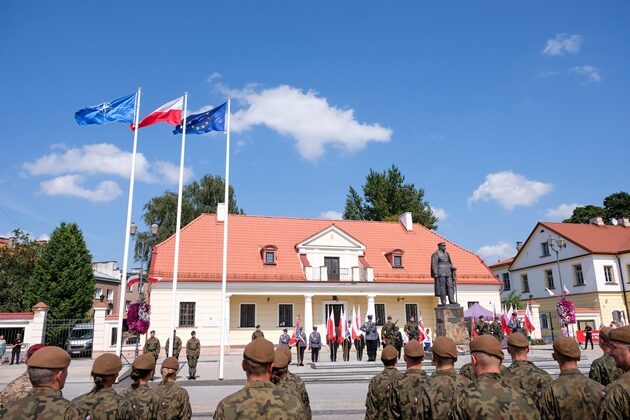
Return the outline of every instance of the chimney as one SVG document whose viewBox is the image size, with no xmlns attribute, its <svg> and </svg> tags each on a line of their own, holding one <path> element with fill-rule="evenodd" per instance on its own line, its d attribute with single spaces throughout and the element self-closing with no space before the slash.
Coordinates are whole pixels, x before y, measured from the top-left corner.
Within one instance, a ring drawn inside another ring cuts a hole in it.
<svg viewBox="0 0 630 420">
<path fill-rule="evenodd" d="M 516 247 L 517 253 L 522 248 L 523 242 L 521 241 L 517 241 L 516 243 Z"/>
<path fill-rule="evenodd" d="M 219 222 L 223 222 L 225 221 L 226 207 L 225 203 L 218 203 L 217 206 L 217 221 Z"/>
<path fill-rule="evenodd" d="M 589 219 L 589 224 L 595 224 L 593 225 L 603 226 L 604 224 L 603 217 L 601 216 L 597 216 Z"/>
<path fill-rule="evenodd" d="M 404 226 L 405 230 L 409 232 L 413 230 L 412 212 L 406 212 L 402 214 L 401 214 L 399 218 L 400 223 Z"/>
<path fill-rule="evenodd" d="M 628 217 L 623 217 L 619 219 L 619 224 L 622 226 L 626 227 L 630 227 L 630 218 Z"/>
</svg>

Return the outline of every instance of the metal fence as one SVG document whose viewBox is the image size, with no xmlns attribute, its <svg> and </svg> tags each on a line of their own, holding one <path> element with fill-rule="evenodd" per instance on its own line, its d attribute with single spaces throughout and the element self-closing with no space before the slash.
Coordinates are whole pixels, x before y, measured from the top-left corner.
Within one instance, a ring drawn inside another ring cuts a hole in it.
<svg viewBox="0 0 630 420">
<path fill-rule="evenodd" d="M 94 337 L 94 321 L 91 319 L 52 319 L 48 318 L 46 322 L 44 337 L 44 341 L 46 345 L 52 345 L 60 347 L 66 350 L 73 357 L 91 357 Z"/>
</svg>

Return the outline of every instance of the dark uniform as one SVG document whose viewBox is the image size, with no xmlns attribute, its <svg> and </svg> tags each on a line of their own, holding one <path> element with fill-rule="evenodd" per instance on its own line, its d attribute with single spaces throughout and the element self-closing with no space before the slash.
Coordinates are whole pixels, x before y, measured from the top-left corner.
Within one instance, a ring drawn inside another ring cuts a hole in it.
<svg viewBox="0 0 630 420">
<path fill-rule="evenodd" d="M 390 409 L 391 403 L 390 393 L 392 392 L 394 384 L 402 377 L 402 373 L 397 370 L 395 364 L 392 366 L 386 366 L 382 372 L 373 377 L 369 384 L 366 402 L 366 410 L 365 419 L 384 419 L 391 418 L 392 414 Z M 398 354 L 396 350 L 393 346 L 386 346 L 383 351 L 381 357 L 384 363 L 391 362 L 397 360 Z"/>
<path fill-rule="evenodd" d="M 196 337 L 195 330 L 190 333 L 192 337 L 187 341 L 186 348 L 186 353 L 187 361 L 189 369 L 189 379 L 196 379 L 196 368 L 200 354 L 200 341 Z"/>
<path fill-rule="evenodd" d="M 363 352 L 365 345 L 365 339 L 363 334 L 360 334 L 358 338 L 354 340 L 354 346 L 356 351 L 356 355 L 357 361 L 361 361 L 362 360 Z"/>
<path fill-rule="evenodd" d="M 322 346 L 321 337 L 320 333 L 316 330 L 316 326 L 315 329 L 309 336 L 309 340 L 308 344 L 311 351 L 311 361 L 316 364 L 318 361 L 319 352 Z"/>
<path fill-rule="evenodd" d="M 290 337 L 287 332 L 289 330 L 285 329 L 283 330 L 283 334 L 280 335 L 278 343 L 278 347 L 290 347 Z"/>
</svg>

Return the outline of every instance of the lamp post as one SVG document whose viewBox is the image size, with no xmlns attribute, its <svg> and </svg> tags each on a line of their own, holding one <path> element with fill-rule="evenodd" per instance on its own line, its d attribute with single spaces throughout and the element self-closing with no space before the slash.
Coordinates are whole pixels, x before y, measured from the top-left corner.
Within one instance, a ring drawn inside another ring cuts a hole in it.
<svg viewBox="0 0 630 420">
<path fill-rule="evenodd" d="M 139 232 L 136 224 L 133 221 L 130 226 L 130 236 L 135 239 L 137 244 L 139 243 L 141 247 L 140 262 L 140 268 L 138 288 L 138 301 L 145 301 L 144 284 L 144 270 L 146 251 L 146 246 L 153 243 L 158 234 L 159 226 L 155 223 L 150 226 L 150 237 L 148 232 Z M 135 356 L 137 357 L 139 353 L 139 334 L 136 334 L 136 341 Z M 149 256 L 148 260 L 150 261 L 152 248 L 149 246 Z"/>
<path fill-rule="evenodd" d="M 558 271 L 561 290 L 561 293 L 564 293 L 564 288 L 559 261 L 559 253 L 562 248 L 566 248 L 566 242 L 561 238 L 548 238 L 547 241 L 548 247 L 552 249 L 555 253 Z"/>
</svg>

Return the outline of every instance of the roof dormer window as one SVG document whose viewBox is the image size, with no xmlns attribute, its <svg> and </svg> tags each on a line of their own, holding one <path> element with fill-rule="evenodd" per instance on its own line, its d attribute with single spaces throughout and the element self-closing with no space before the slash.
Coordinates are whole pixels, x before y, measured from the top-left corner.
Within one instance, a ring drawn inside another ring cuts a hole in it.
<svg viewBox="0 0 630 420">
<path fill-rule="evenodd" d="M 396 249 L 386 253 L 385 256 L 390 263 L 393 268 L 404 268 L 403 259 L 403 257 L 404 251 L 400 249 Z"/>
<path fill-rule="evenodd" d="M 263 247 L 262 247 L 260 251 L 261 257 L 265 265 L 276 265 L 277 261 L 276 259 L 276 255 L 277 247 L 273 245 L 267 245 Z"/>
</svg>

